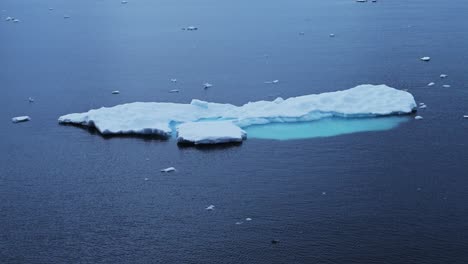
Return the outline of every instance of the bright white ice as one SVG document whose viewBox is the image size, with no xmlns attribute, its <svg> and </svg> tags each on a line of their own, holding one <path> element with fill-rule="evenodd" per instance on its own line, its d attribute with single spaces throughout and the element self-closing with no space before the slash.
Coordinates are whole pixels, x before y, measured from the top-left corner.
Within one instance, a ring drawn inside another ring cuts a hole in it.
<svg viewBox="0 0 468 264">
<path fill-rule="evenodd" d="M 318 94 L 313 94 L 286 99 L 278 98 L 273 101 L 263 101 L 251 102 L 241 106 L 206 102 L 194 99 L 190 104 L 166 103 L 148 103 L 138 102 L 91 110 L 87 112 L 64 115 L 59 118 L 59 122 L 65 124 L 75 124 L 97 128 L 100 133 L 108 135 L 117 134 L 129 134 L 156 135 L 168 137 L 178 129 L 180 138 L 186 138 L 189 142 L 206 141 L 212 143 L 226 142 L 225 138 L 232 138 L 234 142 L 239 140 L 239 133 L 243 128 L 253 125 L 260 125 L 272 123 L 287 123 L 311 121 L 332 117 L 371 117 L 412 113 L 416 108 L 415 100 L 410 93 L 383 85 L 361 85 L 347 90 Z M 236 132 L 232 134 L 236 128 Z"/>
</svg>

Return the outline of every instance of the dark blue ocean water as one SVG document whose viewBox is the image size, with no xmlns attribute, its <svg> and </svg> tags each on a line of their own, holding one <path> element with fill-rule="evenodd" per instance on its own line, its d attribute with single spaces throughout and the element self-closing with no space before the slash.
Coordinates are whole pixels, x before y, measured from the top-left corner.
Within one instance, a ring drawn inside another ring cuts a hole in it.
<svg viewBox="0 0 468 264">
<path fill-rule="evenodd" d="M 377 3 L 358 4 L 351 0 L 298 1 L 131 0 L 125 6 L 118 1 L 1 0 L 0 8 L 0 263 L 468 263 L 468 136 L 468 122 L 461 117 L 468 112 L 468 20 L 468 1 L 402 0 L 381 0 Z M 192 98 L 238 104 L 279 96 L 286 97 L 346 89 L 362 83 L 384 84 L 411 92 L 418 102 L 425 102 L 429 107 L 418 112 L 425 120 L 404 122 L 394 129 L 321 138 L 282 141 L 249 139 L 240 146 L 205 148 L 180 148 L 173 142 L 128 137 L 107 139 L 83 129 L 57 125 L 57 117 L 64 114 L 135 101 L 167 101 L 188 103 Z M 10 117 L 30 114 L 32 122 L 12 125 Z M 163 175 L 159 170 L 173 165 L 179 171 Z M 199 31 L 181 31 L 182 26 L 199 26 Z M 20 19 L 16 24 L 4 21 L 8 15 Z M 214 83 L 214 87 L 206 91 L 201 87 L 204 82 Z M 275 78 L 281 81 L 276 86 L 263 83 Z M 433 57 L 429 64 L 419 61 L 422 56 Z M 450 75 L 445 81 L 438 78 L 441 72 Z M 121 90 L 120 96 L 110 95 L 111 90 Z M 212 212 L 204 209 L 210 204 L 217 206 Z M 181 89 L 179 94 L 167 93 L 171 89 Z M 31 104 L 26 99 L 31 96 L 37 100 Z M 281 240 L 277 245 L 270 244 L 272 239 Z M 178 78 L 177 85 L 170 82 L 170 78 Z M 432 81 L 437 83 L 432 87 L 425 86 Z"/>
</svg>

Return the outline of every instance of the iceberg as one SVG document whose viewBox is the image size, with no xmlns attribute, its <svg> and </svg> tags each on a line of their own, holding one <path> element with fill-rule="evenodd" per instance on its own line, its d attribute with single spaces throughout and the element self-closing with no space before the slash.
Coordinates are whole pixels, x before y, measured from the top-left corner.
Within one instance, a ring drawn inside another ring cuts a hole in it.
<svg viewBox="0 0 468 264">
<path fill-rule="evenodd" d="M 286 99 L 278 98 L 272 101 L 262 101 L 250 102 L 241 106 L 226 104 L 214 103 L 193 99 L 190 104 L 159 102 L 137 102 L 95 109 L 82 113 L 73 113 L 59 117 L 58 122 L 62 124 L 72 124 L 96 128 L 102 135 L 121 135 L 126 134 L 155 135 L 167 138 L 177 131 L 179 142 L 205 143 L 210 144 L 214 143 L 239 142 L 240 138 L 244 139 L 246 136 L 242 129 L 254 125 L 264 125 L 272 123 L 284 123 L 307 122 L 331 117 L 356 118 L 408 114 L 416 110 L 417 106 L 413 96 L 409 92 L 395 89 L 384 85 L 373 85 L 365 84 L 346 90 L 293 97 Z"/>
</svg>

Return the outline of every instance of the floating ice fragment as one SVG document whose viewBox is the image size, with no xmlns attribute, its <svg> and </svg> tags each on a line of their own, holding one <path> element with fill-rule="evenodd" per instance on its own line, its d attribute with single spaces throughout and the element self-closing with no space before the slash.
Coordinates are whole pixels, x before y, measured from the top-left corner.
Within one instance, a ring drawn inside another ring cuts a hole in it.
<svg viewBox="0 0 468 264">
<path fill-rule="evenodd" d="M 464 115 L 463 118 L 468 118 L 468 115 Z"/>
<path fill-rule="evenodd" d="M 14 19 L 13 22 L 16 23 L 20 22 L 20 20 L 18 19 Z"/>
<path fill-rule="evenodd" d="M 244 220 L 248 221 L 252 221 L 252 218 L 247 218 Z"/>
<path fill-rule="evenodd" d="M 450 88 L 452 86 L 450 85 L 443 85 L 444 88 Z"/>
<path fill-rule="evenodd" d="M 174 167 L 167 167 L 169 168 L 161 169 L 161 172 L 165 172 L 165 173 L 177 171 L 176 170 Z"/>
<path fill-rule="evenodd" d="M 124 0 L 120 2 L 122 3 L 120 4 L 127 4 L 129 2 Z"/>
<path fill-rule="evenodd" d="M 330 35 L 329 33 L 329 37 L 335 37 L 335 34 L 331 33 Z"/>
<path fill-rule="evenodd" d="M 179 90 L 177 89 L 173 89 L 168 92 L 170 93 L 179 93 Z"/>
<path fill-rule="evenodd" d="M 420 109 L 424 109 L 428 107 L 425 105 L 420 105 L 419 107 Z"/>
<path fill-rule="evenodd" d="M 12 17 L 8 17 L 4 20 L 6 21 L 10 21 L 14 19 Z"/>
<path fill-rule="evenodd" d="M 145 181 L 148 181 L 148 178 L 144 178 Z"/>
<path fill-rule="evenodd" d="M 189 122 L 181 124 L 177 128 L 177 139 L 179 143 L 191 143 L 196 145 L 203 144 L 215 144 L 237 142 L 242 142 L 246 137 L 246 132 L 239 127 L 228 121 L 220 122 Z"/>
<path fill-rule="evenodd" d="M 204 84 L 204 89 L 207 89 L 212 87 L 213 85 L 209 83 L 204 83 L 203 86 Z"/>
<path fill-rule="evenodd" d="M 198 30 L 198 28 L 194 26 L 189 26 L 185 28 L 181 28 L 184 30 L 193 31 Z"/>
<path fill-rule="evenodd" d="M 120 94 L 120 91 L 116 90 L 111 92 L 113 94 Z"/>
<path fill-rule="evenodd" d="M 322 195 L 326 195 L 327 193 L 326 192 L 322 192 Z"/>
<path fill-rule="evenodd" d="M 174 78 L 170 80 L 172 83 L 176 83 L 177 81 L 178 80 Z"/>
<path fill-rule="evenodd" d="M 417 116 L 413 119 L 417 120 L 421 120 L 424 118 L 421 116 Z"/>
<path fill-rule="evenodd" d="M 243 224 L 243 222 L 241 221 L 239 221 L 234 224 L 239 225 Z"/>
<path fill-rule="evenodd" d="M 34 99 L 31 97 L 29 97 L 28 100 L 30 103 L 34 102 Z"/>
<path fill-rule="evenodd" d="M 20 116 L 16 117 L 13 117 L 12 120 L 13 123 L 25 122 L 30 120 L 32 119 L 28 116 Z"/>
<path fill-rule="evenodd" d="M 213 205 L 210 205 L 204 209 L 208 210 L 214 210 L 215 206 Z"/>
<path fill-rule="evenodd" d="M 430 82 L 427 86 L 430 86 L 428 87 L 433 86 L 436 84 L 434 82 Z"/>
<path fill-rule="evenodd" d="M 442 74 L 441 73 L 440 78 L 445 78 L 449 76 L 446 74 Z"/>
<path fill-rule="evenodd" d="M 419 58 L 423 61 L 430 61 L 431 59 L 431 58 L 426 56 L 426 57 Z"/>
<path fill-rule="evenodd" d="M 266 81 L 263 83 L 268 84 L 275 84 L 279 83 L 279 80 L 274 80 L 272 81 Z"/>
</svg>

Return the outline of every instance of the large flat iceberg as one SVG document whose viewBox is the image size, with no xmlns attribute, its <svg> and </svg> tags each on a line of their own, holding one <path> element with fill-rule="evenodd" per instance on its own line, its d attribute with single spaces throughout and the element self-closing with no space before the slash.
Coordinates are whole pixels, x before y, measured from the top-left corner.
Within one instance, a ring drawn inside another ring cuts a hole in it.
<svg viewBox="0 0 468 264">
<path fill-rule="evenodd" d="M 250 102 L 244 105 L 240 106 L 207 102 L 194 99 L 190 104 L 165 103 L 153 102 L 138 102 L 119 105 L 113 107 L 96 109 L 83 113 L 74 113 L 59 117 L 59 123 L 81 125 L 96 128 L 101 134 L 108 135 L 128 134 L 153 135 L 168 137 L 178 129 L 179 141 L 185 141 L 202 143 L 223 143 L 239 140 L 238 134 L 243 132 L 242 128 L 254 125 L 274 123 L 302 122 L 337 116 L 342 117 L 367 117 L 406 114 L 416 110 L 416 104 L 414 98 L 410 93 L 383 85 L 361 85 L 347 90 L 294 97 L 286 99 L 278 98 L 273 101 L 264 101 Z M 245 138 L 245 134 L 241 134 L 241 138 Z M 235 127 L 240 128 L 234 132 Z"/>
</svg>

